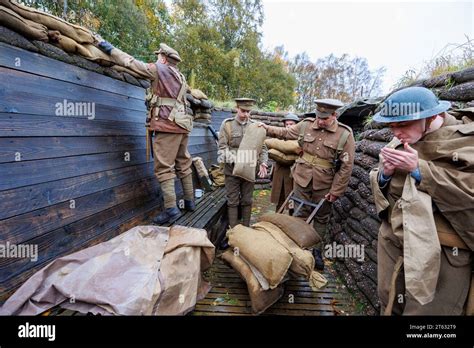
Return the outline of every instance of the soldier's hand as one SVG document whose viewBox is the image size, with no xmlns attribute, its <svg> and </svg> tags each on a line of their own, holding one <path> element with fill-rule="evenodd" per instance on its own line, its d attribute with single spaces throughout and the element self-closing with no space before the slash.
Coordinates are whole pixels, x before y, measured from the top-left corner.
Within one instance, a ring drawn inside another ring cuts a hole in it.
<svg viewBox="0 0 474 348">
<path fill-rule="evenodd" d="M 402 151 L 385 147 L 380 151 L 385 161 L 387 161 L 397 169 L 398 169 L 410 172 L 414 170 L 418 167 L 419 163 L 418 158 L 418 152 L 414 149 L 407 143 L 404 143 L 404 147 L 405 151 Z"/>
<path fill-rule="evenodd" d="M 383 175 L 386 177 L 390 177 L 394 174 L 395 170 L 396 167 L 389 161 L 385 159 L 385 157 L 381 154 L 380 153 L 380 158 L 382 163 L 383 171 Z"/>
<path fill-rule="evenodd" d="M 259 122 L 257 123 L 258 127 L 262 127 L 266 130 L 268 130 L 268 127 L 270 127 L 266 124 L 262 122 Z"/>
<path fill-rule="evenodd" d="M 92 44 L 97 47 L 98 46 L 100 42 L 104 41 L 104 40 L 99 34 L 94 32 L 93 35 L 94 42 Z"/>
<path fill-rule="evenodd" d="M 263 163 L 263 164 L 260 165 L 258 174 L 259 178 L 264 178 L 266 177 L 268 172 L 267 169 L 267 165 Z"/>
<path fill-rule="evenodd" d="M 336 201 L 338 197 L 330 193 L 327 193 L 324 198 L 328 201 L 332 203 L 332 202 Z"/>
</svg>

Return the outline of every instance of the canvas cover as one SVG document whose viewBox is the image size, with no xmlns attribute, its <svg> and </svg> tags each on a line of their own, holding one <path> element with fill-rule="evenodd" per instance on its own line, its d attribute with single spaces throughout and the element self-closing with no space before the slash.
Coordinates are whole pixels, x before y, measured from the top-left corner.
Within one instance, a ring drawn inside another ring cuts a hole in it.
<svg viewBox="0 0 474 348">
<path fill-rule="evenodd" d="M 150 226 L 138 226 L 110 240 L 57 259 L 46 266 L 31 277 L 7 300 L 0 310 L 0 315 L 37 315 L 57 305 L 68 309 L 105 315 L 184 315 L 193 309 L 196 301 L 204 297 L 211 287 L 201 279 L 201 272 L 210 267 L 214 258 L 214 247 L 208 239 L 205 230 L 179 226 L 166 227 Z"/>
</svg>

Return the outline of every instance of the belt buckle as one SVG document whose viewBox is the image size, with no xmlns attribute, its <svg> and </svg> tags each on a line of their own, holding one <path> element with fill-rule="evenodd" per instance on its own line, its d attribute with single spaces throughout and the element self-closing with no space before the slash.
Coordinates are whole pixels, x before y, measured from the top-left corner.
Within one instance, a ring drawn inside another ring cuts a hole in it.
<svg viewBox="0 0 474 348">
<path fill-rule="evenodd" d="M 317 155 L 313 155 L 312 164 L 313 166 L 316 165 L 318 157 Z"/>
</svg>

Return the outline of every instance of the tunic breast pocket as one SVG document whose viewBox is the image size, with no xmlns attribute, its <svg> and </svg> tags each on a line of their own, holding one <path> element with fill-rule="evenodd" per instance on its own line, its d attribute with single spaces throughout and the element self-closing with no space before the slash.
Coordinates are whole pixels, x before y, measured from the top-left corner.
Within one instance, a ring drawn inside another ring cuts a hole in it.
<svg viewBox="0 0 474 348">
<path fill-rule="evenodd" d="M 303 138 L 303 151 L 311 153 L 315 151 L 313 150 L 312 150 L 314 143 L 315 139 L 316 139 L 313 135 L 309 134 L 305 134 Z"/>
<path fill-rule="evenodd" d="M 326 151 L 326 155 L 321 155 L 321 157 L 325 157 L 328 159 L 333 159 L 337 149 L 337 144 L 334 140 L 330 139 L 327 139 L 323 141 L 324 148 Z"/>
<path fill-rule="evenodd" d="M 230 142 L 230 146 L 233 147 L 239 147 L 242 140 L 242 134 L 238 132 L 232 132 L 231 135 Z"/>
</svg>

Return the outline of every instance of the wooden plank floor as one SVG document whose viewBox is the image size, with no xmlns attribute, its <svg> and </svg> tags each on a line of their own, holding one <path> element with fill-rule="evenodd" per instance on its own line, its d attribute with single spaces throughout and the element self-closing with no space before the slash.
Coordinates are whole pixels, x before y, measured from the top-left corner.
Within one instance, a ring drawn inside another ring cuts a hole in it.
<svg viewBox="0 0 474 348">
<path fill-rule="evenodd" d="M 285 292 L 281 299 L 261 315 L 311 316 L 323 316 L 350 315 L 356 311 L 351 296 L 345 287 L 337 283 L 334 272 L 328 264 L 323 275 L 328 279 L 328 284 L 321 290 L 313 291 L 305 279 L 290 279 L 285 284 Z M 212 267 L 205 273 L 205 278 L 211 282 L 212 288 L 205 298 L 197 303 L 195 310 L 190 314 L 205 316 L 213 315 L 224 316 L 245 316 L 252 315 L 250 301 L 246 284 L 233 269 L 217 257 Z"/>
<path fill-rule="evenodd" d="M 205 193 L 202 198 L 196 201 L 196 209 L 192 212 L 186 212 L 177 220 L 172 224 L 197 228 L 204 228 L 208 227 L 213 218 L 217 216 L 225 204 L 226 202 L 225 189 L 222 187 L 214 189 L 214 191 Z M 171 226 L 167 223 L 161 226 Z"/>
</svg>

